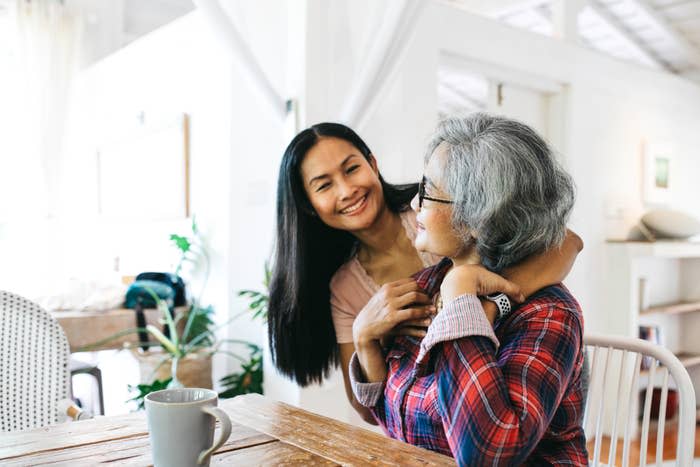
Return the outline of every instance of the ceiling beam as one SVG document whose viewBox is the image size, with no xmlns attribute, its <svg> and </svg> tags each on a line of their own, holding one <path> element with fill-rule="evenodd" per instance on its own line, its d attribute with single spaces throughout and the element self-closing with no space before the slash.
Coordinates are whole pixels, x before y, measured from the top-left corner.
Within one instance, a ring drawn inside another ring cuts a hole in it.
<svg viewBox="0 0 700 467">
<path fill-rule="evenodd" d="M 617 37 L 629 47 L 635 50 L 639 56 L 643 59 L 646 64 L 654 68 L 670 71 L 667 66 L 649 51 L 640 40 L 628 31 L 619 19 L 618 19 L 606 9 L 590 2 L 587 6 L 598 18 L 608 26 Z"/>
<path fill-rule="evenodd" d="M 473 13 L 494 18 L 500 17 L 520 12 L 524 10 L 531 9 L 541 5 L 549 3 L 549 0 L 444 0 L 449 4 Z"/>
<path fill-rule="evenodd" d="M 671 25 L 669 21 L 655 10 L 650 4 L 648 0 L 629 0 L 630 4 L 634 5 L 642 15 L 643 15 L 683 50 L 686 55 L 688 60 L 696 66 L 700 67 L 700 50 L 696 47 L 686 38 Z"/>
<path fill-rule="evenodd" d="M 573 42 L 577 42 L 579 37 L 578 28 L 578 15 L 589 2 L 586 0 L 551 0 L 550 5 L 552 16 L 551 21 L 553 29 L 553 36 L 565 40 Z"/>
</svg>

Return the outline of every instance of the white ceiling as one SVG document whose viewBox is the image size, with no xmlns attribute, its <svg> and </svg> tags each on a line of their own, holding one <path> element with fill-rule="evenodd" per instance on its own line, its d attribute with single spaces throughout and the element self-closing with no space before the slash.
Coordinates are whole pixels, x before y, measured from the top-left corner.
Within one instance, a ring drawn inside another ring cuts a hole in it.
<svg viewBox="0 0 700 467">
<path fill-rule="evenodd" d="M 577 36 L 573 40 L 612 56 L 653 68 L 662 69 L 700 83 L 700 0 L 437 0 L 449 5 L 498 20 L 513 26 L 550 36 L 558 35 L 556 20 L 563 9 L 570 9 L 577 17 Z M 192 0 L 67 0 L 72 4 L 81 5 L 86 13 L 88 37 L 94 37 L 92 59 L 99 59 L 145 34 L 193 10 Z M 4 15 L 13 4 L 12 0 L 0 0 L 0 17 Z"/>
<path fill-rule="evenodd" d="M 124 28 L 126 40 L 130 41 L 141 36 L 182 16 L 191 11 L 195 8 L 192 0 L 122 0 L 124 3 Z"/>
<path fill-rule="evenodd" d="M 554 11 L 560 12 L 562 8 L 573 8 L 577 25 L 576 37 L 571 39 L 620 59 L 635 62 L 648 67 L 665 70 L 700 83 L 700 0 L 440 0 L 445 3 L 477 14 L 493 18 L 513 26 L 550 36 L 556 35 L 557 27 Z"/>
<path fill-rule="evenodd" d="M 192 0 L 53 0 L 60 1 L 81 14 L 84 19 L 84 36 L 83 65 L 88 65 L 114 52 L 142 36 L 186 14 L 195 8 Z M 4 34 L 10 34 L 10 30 L 14 23 L 15 0 L 0 0 L 0 53 L 12 53 L 8 48 L 12 47 L 11 41 L 3 39 Z"/>
<path fill-rule="evenodd" d="M 72 4 L 79 7 L 86 19 L 85 29 L 86 59 L 86 65 L 107 56 L 144 35 L 180 17 L 193 10 L 194 6 L 191 0 L 68 0 Z"/>
</svg>

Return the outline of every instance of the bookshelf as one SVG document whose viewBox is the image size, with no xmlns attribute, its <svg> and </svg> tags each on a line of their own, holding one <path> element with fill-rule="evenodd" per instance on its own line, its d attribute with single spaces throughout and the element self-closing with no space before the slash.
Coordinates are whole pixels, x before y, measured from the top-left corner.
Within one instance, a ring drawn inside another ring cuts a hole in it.
<svg viewBox="0 0 700 467">
<path fill-rule="evenodd" d="M 606 301 L 610 307 L 610 312 L 600 332 L 638 337 L 640 326 L 653 327 L 660 336 L 661 343 L 675 353 L 688 370 L 696 390 L 696 398 L 700 400 L 700 242 L 668 241 L 651 242 L 608 242 L 606 246 L 607 266 Z M 639 406 L 632 407 L 630 416 L 638 417 Z"/>
</svg>

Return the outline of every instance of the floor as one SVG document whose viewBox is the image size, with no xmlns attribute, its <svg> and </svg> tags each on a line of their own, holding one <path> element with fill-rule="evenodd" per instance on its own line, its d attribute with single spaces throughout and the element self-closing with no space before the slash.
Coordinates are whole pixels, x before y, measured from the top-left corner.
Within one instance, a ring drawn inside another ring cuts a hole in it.
<svg viewBox="0 0 700 467">
<path fill-rule="evenodd" d="M 666 462 L 675 460 L 675 454 L 677 435 L 677 430 L 674 428 L 668 428 L 664 435 L 664 447 L 662 455 L 662 459 Z M 647 446 L 647 454 L 646 464 L 652 465 L 656 465 L 656 431 L 650 434 Z M 630 445 L 630 466 L 638 466 L 640 457 L 640 440 L 633 440 Z M 700 426 L 697 426 L 695 436 L 695 460 L 694 465 L 700 466 Z M 610 441 L 608 437 L 604 437 L 602 442 L 601 451 L 601 462 L 607 463 L 609 453 Z M 622 444 L 619 440 L 616 450 L 616 460 L 615 465 L 622 465 Z M 594 447 L 594 439 L 588 442 L 589 455 L 592 456 Z M 669 465 L 676 465 L 672 461 Z"/>
</svg>

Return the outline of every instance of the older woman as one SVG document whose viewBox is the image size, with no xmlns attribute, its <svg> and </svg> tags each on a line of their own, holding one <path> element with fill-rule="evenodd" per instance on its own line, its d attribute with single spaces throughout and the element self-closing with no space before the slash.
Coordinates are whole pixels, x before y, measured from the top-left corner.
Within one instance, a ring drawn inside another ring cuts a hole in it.
<svg viewBox="0 0 700 467">
<path fill-rule="evenodd" d="M 364 309 L 355 320 L 353 331 L 356 353 L 350 363 L 350 377 L 357 400 L 368 408 L 391 437 L 454 456 L 460 465 L 515 465 L 588 464 L 582 420 L 585 388 L 582 379 L 584 353 L 582 344 L 583 320 L 579 305 L 562 284 L 546 287 L 516 306 L 503 296 L 491 297 L 499 306 L 499 312 L 485 313 L 477 297 L 500 291 L 520 301 L 519 288 L 496 274 L 527 257 L 557 246 L 565 236 L 565 224 L 575 199 L 571 178 L 559 167 L 546 143 L 528 126 L 503 118 L 477 114 L 463 119 L 454 118 L 441 122 L 429 147 L 423 181 L 412 206 L 417 213 L 418 232 L 414 243 L 418 250 L 446 256 L 440 263 L 417 274 L 415 279 L 440 310 L 422 340 L 408 336 L 398 336 L 386 350 L 379 343 L 388 331 L 382 313 Z"/>
</svg>

